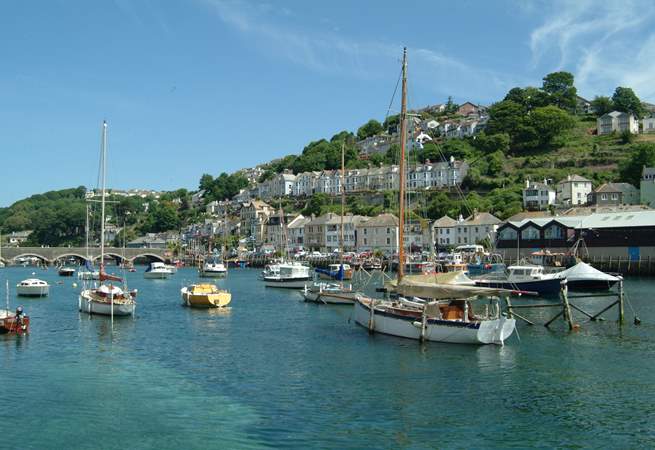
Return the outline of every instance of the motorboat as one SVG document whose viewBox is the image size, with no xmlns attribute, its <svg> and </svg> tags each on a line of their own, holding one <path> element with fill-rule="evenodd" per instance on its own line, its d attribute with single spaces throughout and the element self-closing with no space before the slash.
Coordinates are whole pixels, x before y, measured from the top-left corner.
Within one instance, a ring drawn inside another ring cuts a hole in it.
<svg viewBox="0 0 655 450">
<path fill-rule="evenodd" d="M 574 266 L 555 274 L 560 278 L 567 280 L 567 286 L 570 291 L 584 291 L 582 292 L 609 290 L 618 282 L 622 280 L 621 276 L 609 274 L 596 269 L 590 265 L 583 262 L 580 262 Z"/>
<path fill-rule="evenodd" d="M 34 278 L 30 278 L 22 281 L 16 285 L 17 295 L 21 296 L 25 296 L 38 297 L 48 296 L 49 292 L 49 284 L 45 281 L 38 279 Z"/>
<path fill-rule="evenodd" d="M 321 282 L 310 285 L 306 285 L 302 292 L 303 298 L 308 302 L 324 304 L 343 305 L 353 305 L 358 295 L 358 293 L 352 289 L 352 286 L 345 286 L 339 283 Z"/>
<path fill-rule="evenodd" d="M 213 278 L 219 278 L 227 276 L 227 266 L 221 261 L 215 257 L 205 261 L 201 267 L 200 266 L 199 275 L 200 277 Z"/>
<path fill-rule="evenodd" d="M 75 269 L 69 267 L 61 266 L 58 270 L 58 275 L 64 277 L 72 277 L 75 273 Z"/>
<path fill-rule="evenodd" d="M 149 279 L 164 279 L 168 278 L 171 274 L 170 270 L 164 263 L 158 262 L 152 262 L 149 266 L 144 273 L 144 278 Z"/>
<path fill-rule="evenodd" d="M 551 296 L 559 294 L 563 277 L 556 273 L 546 274 L 542 266 L 524 265 L 526 266 L 516 265 L 508 267 L 508 272 L 496 275 L 489 275 L 475 279 L 476 286 L 521 291 L 533 292 L 543 296 Z"/>
<path fill-rule="evenodd" d="M 190 307 L 209 308 L 217 308 L 226 307 L 231 301 L 231 293 L 225 290 L 219 289 L 216 285 L 207 283 L 195 284 L 181 288 L 181 295 L 185 305 Z"/>
<path fill-rule="evenodd" d="M 266 287 L 302 289 L 310 281 L 312 281 L 312 275 L 309 267 L 297 262 L 285 262 L 283 263 L 267 265 L 262 274 L 263 279 Z"/>
<path fill-rule="evenodd" d="M 319 268 L 314 269 L 319 276 L 319 278 L 330 280 L 351 280 L 353 275 L 353 271 L 352 267 L 348 264 L 330 264 L 327 269 Z"/>
<path fill-rule="evenodd" d="M 177 273 L 177 269 L 178 269 L 176 265 L 172 264 L 165 264 L 165 266 L 168 270 L 169 268 L 170 273 L 173 274 Z"/>
</svg>

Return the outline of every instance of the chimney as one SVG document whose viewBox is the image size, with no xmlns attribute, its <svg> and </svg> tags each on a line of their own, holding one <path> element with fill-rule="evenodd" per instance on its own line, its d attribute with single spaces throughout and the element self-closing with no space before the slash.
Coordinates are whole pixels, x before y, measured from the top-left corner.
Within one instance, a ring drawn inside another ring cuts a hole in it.
<svg viewBox="0 0 655 450">
<path fill-rule="evenodd" d="M 571 174 L 567 175 L 567 181 L 571 181 L 571 175 L 569 175 Z"/>
<path fill-rule="evenodd" d="M 525 183 L 525 187 L 528 188 L 530 187 L 530 182 L 529 178 L 526 178 Z"/>
</svg>

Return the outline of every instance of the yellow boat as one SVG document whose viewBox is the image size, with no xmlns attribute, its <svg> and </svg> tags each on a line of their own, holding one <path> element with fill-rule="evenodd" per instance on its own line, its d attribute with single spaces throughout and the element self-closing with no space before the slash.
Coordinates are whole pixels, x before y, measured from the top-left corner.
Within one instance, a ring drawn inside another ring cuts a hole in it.
<svg viewBox="0 0 655 450">
<path fill-rule="evenodd" d="M 226 307 L 231 302 L 231 293 L 220 289 L 215 284 L 195 284 L 181 289 L 181 294 L 185 305 L 191 307 L 218 308 Z"/>
</svg>

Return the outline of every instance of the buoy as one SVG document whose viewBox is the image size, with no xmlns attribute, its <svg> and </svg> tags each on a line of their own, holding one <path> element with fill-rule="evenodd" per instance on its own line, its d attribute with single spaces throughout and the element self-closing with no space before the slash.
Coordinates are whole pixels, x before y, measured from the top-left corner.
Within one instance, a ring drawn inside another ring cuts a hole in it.
<svg viewBox="0 0 655 450">
<path fill-rule="evenodd" d="M 76 282 L 73 282 L 72 285 L 73 288 L 77 288 L 77 286 L 78 286 Z"/>
<path fill-rule="evenodd" d="M 641 320 L 636 316 L 634 318 L 634 323 L 635 325 L 639 325 L 641 324 Z"/>
</svg>

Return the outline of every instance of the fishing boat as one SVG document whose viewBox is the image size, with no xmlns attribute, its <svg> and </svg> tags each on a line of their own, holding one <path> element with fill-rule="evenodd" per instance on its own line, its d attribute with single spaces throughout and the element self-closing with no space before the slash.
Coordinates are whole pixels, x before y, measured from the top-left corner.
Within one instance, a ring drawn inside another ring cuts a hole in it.
<svg viewBox="0 0 655 450">
<path fill-rule="evenodd" d="M 503 344 L 515 329 L 515 319 L 503 315 L 499 296 L 510 291 L 476 287 L 459 272 L 436 274 L 404 276 L 404 264 L 398 264 L 397 279 L 388 287 L 400 296 L 395 300 L 380 300 L 362 295 L 356 297 L 353 317 L 356 323 L 374 332 L 423 341 L 432 341 L 469 344 Z M 402 98 L 400 118 L 399 197 L 399 215 L 400 221 L 398 241 L 398 261 L 405 262 L 404 244 L 405 196 L 405 150 L 407 138 L 407 76 L 406 48 L 403 53 L 402 70 Z M 471 303 L 481 297 L 489 300 L 491 308 L 485 308 L 485 314 L 475 314 Z"/>
<path fill-rule="evenodd" d="M 559 295 L 561 288 L 561 282 L 565 278 L 556 273 L 545 274 L 542 266 L 524 265 L 526 266 L 517 265 L 508 267 L 507 273 L 491 274 L 474 280 L 476 285 L 482 287 L 535 292 L 542 296 L 555 296 Z"/>
<path fill-rule="evenodd" d="M 622 280 L 621 276 L 609 274 L 596 269 L 590 265 L 580 261 L 579 263 L 572 267 L 563 271 L 556 273 L 556 276 L 562 279 L 567 279 L 568 291 L 581 291 L 585 292 L 609 290 L 617 283 Z"/>
<path fill-rule="evenodd" d="M 282 263 L 267 265 L 262 275 L 262 278 L 266 287 L 279 288 L 303 289 L 308 282 L 313 281 L 312 275 L 310 267 L 306 266 L 299 262 L 282 262 Z"/>
<path fill-rule="evenodd" d="M 127 316 L 134 315 L 136 307 L 136 291 L 128 291 L 126 284 L 121 287 L 114 284 L 123 282 L 122 278 L 108 274 L 104 271 L 105 241 L 105 214 L 106 192 L 106 160 L 107 138 L 107 122 L 103 121 L 102 128 L 101 151 L 101 222 L 100 245 L 100 263 L 99 276 L 100 286 L 94 287 L 85 286 L 78 298 L 78 310 L 90 314 L 108 315 L 112 317 L 117 316 Z M 104 283 L 108 281 L 114 283 Z"/>
<path fill-rule="evenodd" d="M 144 273 L 144 278 L 149 279 L 167 279 L 171 275 L 171 271 L 164 263 L 160 262 L 152 262 L 149 266 Z"/>
<path fill-rule="evenodd" d="M 16 285 L 16 289 L 17 295 L 21 296 L 38 297 L 48 296 L 49 292 L 49 284 L 45 281 L 38 279 L 34 278 L 30 278 L 22 281 Z"/>
<path fill-rule="evenodd" d="M 218 256 L 214 256 L 204 261 L 202 265 L 199 270 L 199 276 L 207 278 L 224 278 L 227 274 L 227 267 L 222 260 L 217 257 Z"/>
<path fill-rule="evenodd" d="M 314 269 L 321 279 L 332 280 L 351 280 L 353 275 L 353 271 L 352 267 L 348 264 L 342 263 L 336 264 L 330 264 L 327 269 L 318 268 Z"/>
<path fill-rule="evenodd" d="M 19 335 L 26 334 L 29 332 L 30 317 L 24 314 L 22 306 L 18 306 L 15 311 L 11 311 L 9 305 L 9 282 L 6 280 L 5 290 L 6 288 L 6 305 L 5 309 L 0 309 L 0 334 L 15 334 Z"/>
<path fill-rule="evenodd" d="M 181 288 L 181 295 L 185 305 L 190 307 L 207 308 L 219 308 L 226 307 L 231 301 L 231 293 L 225 290 L 219 289 L 216 285 L 207 283 L 195 284 Z"/>
</svg>

